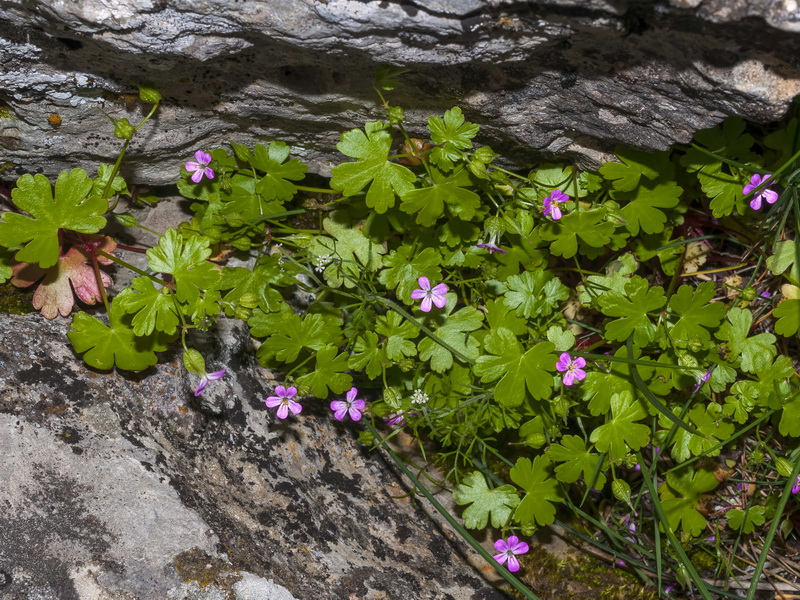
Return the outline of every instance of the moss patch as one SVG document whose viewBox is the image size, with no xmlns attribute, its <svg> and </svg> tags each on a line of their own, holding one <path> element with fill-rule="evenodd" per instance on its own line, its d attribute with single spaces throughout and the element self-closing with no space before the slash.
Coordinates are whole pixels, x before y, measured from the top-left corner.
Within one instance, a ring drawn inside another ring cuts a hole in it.
<svg viewBox="0 0 800 600">
<path fill-rule="evenodd" d="M 520 558 L 524 575 L 520 578 L 542 600 L 657 600 L 658 595 L 653 588 L 644 587 L 638 578 L 624 570 L 612 567 L 601 561 L 585 554 L 572 554 L 560 559 L 539 546 L 532 546 L 530 552 Z M 515 597 L 522 596 L 509 592 Z"/>
<path fill-rule="evenodd" d="M 212 557 L 202 550 L 196 547 L 179 554 L 173 558 L 173 563 L 178 574 L 183 582 L 196 581 L 202 588 L 213 584 L 224 589 L 230 589 L 232 585 L 241 579 L 239 575 L 231 571 L 232 565 L 218 558 Z"/>
<path fill-rule="evenodd" d="M 9 284 L 0 285 L 0 313 L 22 315 L 30 313 L 35 311 L 32 305 L 32 295 L 30 291 L 21 290 Z"/>
</svg>

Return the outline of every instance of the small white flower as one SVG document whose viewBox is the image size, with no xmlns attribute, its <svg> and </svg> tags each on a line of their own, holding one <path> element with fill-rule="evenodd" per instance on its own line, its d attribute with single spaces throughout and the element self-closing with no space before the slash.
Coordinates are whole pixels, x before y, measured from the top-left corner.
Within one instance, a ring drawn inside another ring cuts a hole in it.
<svg viewBox="0 0 800 600">
<path fill-rule="evenodd" d="M 413 393 L 411 397 L 411 403 L 413 404 L 420 405 L 427 404 L 429 400 L 429 396 L 421 390 L 417 388 Z"/>
<path fill-rule="evenodd" d="M 321 273 L 332 261 L 332 255 L 328 254 L 327 255 L 317 256 L 315 263 L 316 263 L 315 270 L 316 271 Z"/>
</svg>

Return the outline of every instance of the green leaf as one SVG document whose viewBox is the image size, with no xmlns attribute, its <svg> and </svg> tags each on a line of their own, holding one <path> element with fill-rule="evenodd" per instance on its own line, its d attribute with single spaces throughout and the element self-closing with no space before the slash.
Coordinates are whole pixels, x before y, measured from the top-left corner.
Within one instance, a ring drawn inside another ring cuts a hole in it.
<svg viewBox="0 0 800 600">
<path fill-rule="evenodd" d="M 680 286 L 677 291 L 670 299 L 669 307 L 679 318 L 670 329 L 670 335 L 673 340 L 688 341 L 696 339 L 704 343 L 710 341 L 711 337 L 709 331 L 718 327 L 725 314 L 725 305 L 720 302 L 711 302 L 715 295 L 715 284 L 709 281 L 700 284 L 693 293 L 691 286 L 687 285 Z"/>
<path fill-rule="evenodd" d="M 404 245 L 391 252 L 384 260 L 384 268 L 379 275 L 379 281 L 390 289 L 396 289 L 396 296 L 405 303 L 410 305 L 417 302 L 410 297 L 412 291 L 419 287 L 417 279 L 424 276 L 433 282 L 441 281 L 442 275 L 439 266 L 441 262 L 441 254 L 435 248 L 426 248 L 409 258 L 414 251 L 413 247 Z"/>
<path fill-rule="evenodd" d="M 346 373 L 348 369 L 348 358 L 346 353 L 337 354 L 337 347 L 329 345 L 324 347 L 317 351 L 315 368 L 313 372 L 302 376 L 297 379 L 299 384 L 308 386 L 315 397 L 325 399 L 329 396 L 329 391 L 339 395 L 352 388 L 352 377 Z"/>
<path fill-rule="evenodd" d="M 283 301 L 276 312 L 266 313 L 259 308 L 254 309 L 250 317 L 247 322 L 251 329 L 250 334 L 257 338 L 265 338 L 285 328 L 289 329 L 293 327 L 299 326 L 299 318 L 294 312 L 289 305 Z M 263 343 L 259 350 L 264 347 Z M 297 317 L 297 322 L 293 318 Z"/>
<path fill-rule="evenodd" d="M 695 134 L 695 141 L 712 152 L 722 156 L 742 162 L 750 162 L 758 157 L 750 151 L 755 139 L 750 135 L 744 133 L 746 125 L 743 119 L 736 117 L 726 119 L 722 125 L 700 131 Z M 701 170 L 705 172 L 719 170 L 720 160 L 695 148 L 690 148 L 679 162 L 690 172 Z"/>
<path fill-rule="evenodd" d="M 429 156 L 431 161 L 445 170 L 452 170 L 454 162 L 464 157 L 462 150 L 472 149 L 472 140 L 479 131 L 479 126 L 465 121 L 462 111 L 459 107 L 455 107 L 445 112 L 444 119 L 437 116 L 430 116 L 428 120 L 428 126 L 431 133 L 431 140 L 440 147 L 432 149 Z"/>
<path fill-rule="evenodd" d="M 332 287 L 344 287 L 353 288 L 364 272 L 371 272 L 379 270 L 382 265 L 382 256 L 385 252 L 385 248 L 366 237 L 360 229 L 344 223 L 340 219 L 347 220 L 345 211 L 336 211 L 323 221 L 323 229 L 332 237 L 322 236 L 316 236 L 309 247 L 309 252 L 315 257 L 327 257 L 335 259 L 327 267 L 324 272 L 325 281 Z"/>
<path fill-rule="evenodd" d="M 765 506 L 750 506 L 748 510 L 734 509 L 727 512 L 728 522 L 729 527 L 735 530 L 739 530 L 745 534 L 749 534 L 753 532 L 756 526 L 760 526 L 764 524 L 766 520 L 765 511 Z"/>
<path fill-rule="evenodd" d="M 377 67 L 374 79 L 374 84 L 382 89 L 386 91 L 391 91 L 402 85 L 394 79 L 411 70 L 408 68 L 389 65 L 381 65 Z"/>
<path fill-rule="evenodd" d="M 49 182 L 43 175 L 24 175 L 18 179 L 16 187 L 11 192 L 14 204 L 32 216 L 8 212 L 1 214 L 0 229 L 0 245 L 11 247 L 27 244 L 15 254 L 15 259 L 21 262 L 38 263 L 41 268 L 49 268 L 57 263 L 60 253 L 59 229 L 66 229 L 86 234 L 96 233 L 106 225 L 106 219 L 101 216 L 108 210 L 107 200 L 97 196 L 86 197 L 92 187 L 92 182 L 82 168 L 59 173 L 55 187 L 55 198 Z"/>
<path fill-rule="evenodd" d="M 453 500 L 460 505 L 471 505 L 463 511 L 463 517 L 466 528 L 473 529 L 484 529 L 491 518 L 492 527 L 499 528 L 507 524 L 514 508 L 516 508 L 520 501 L 513 486 L 506 485 L 489 490 L 483 474 L 478 471 L 473 471 L 465 476 L 462 481 L 453 492 Z"/>
<path fill-rule="evenodd" d="M 611 241 L 611 237 L 614 231 L 614 225 L 606 220 L 606 209 L 593 209 L 591 210 L 574 210 L 557 221 L 548 221 L 539 229 L 542 239 L 553 242 L 550 247 L 551 253 L 566 258 L 571 258 L 577 254 L 579 241 L 593 248 L 603 248 Z"/>
<path fill-rule="evenodd" d="M 224 296 L 224 302 L 236 305 L 241 304 L 243 297 L 247 295 L 256 299 L 260 308 L 265 312 L 278 311 L 283 301 L 281 293 L 272 286 L 286 286 L 294 283 L 294 277 L 299 271 L 288 262 L 281 262 L 281 255 L 275 254 L 267 257 L 263 257 L 252 270 L 240 267 L 224 267 L 222 274 L 219 288 L 223 290 L 231 290 Z"/>
<path fill-rule="evenodd" d="M 473 360 L 479 357 L 479 342 L 468 333 L 480 328 L 483 321 L 483 314 L 473 307 L 464 307 L 447 318 L 444 324 L 438 327 L 434 333 L 440 339 L 468 358 Z M 453 364 L 453 356 L 450 351 L 427 336 L 419 344 L 419 355 L 421 360 L 430 360 L 431 368 L 438 373 L 442 373 L 451 368 Z"/>
<path fill-rule="evenodd" d="M 371 331 L 367 331 L 364 335 L 357 338 L 354 347 L 354 351 L 348 360 L 348 364 L 351 369 L 364 370 L 369 379 L 375 379 L 383 373 L 383 363 L 386 357 L 384 349 L 379 344 L 379 339 L 377 334 Z"/>
<path fill-rule="evenodd" d="M 542 526 L 553 522 L 555 518 L 555 508 L 554 503 L 561 502 L 564 498 L 559 482 L 550 475 L 552 464 L 549 458 L 543 456 L 539 456 L 534 459 L 533 464 L 529 458 L 519 458 L 510 472 L 511 480 L 527 492 L 514 512 L 514 520 L 523 525 L 529 525 L 535 522 Z"/>
<path fill-rule="evenodd" d="M 113 301 L 110 325 L 105 325 L 97 319 L 84 313 L 78 313 L 73 317 L 72 328 L 67 334 L 76 352 L 84 354 L 83 359 L 86 364 L 97 369 L 110 370 L 113 366 L 125 370 L 140 371 L 157 363 L 156 352 L 167 350 L 167 343 L 171 338 L 161 335 L 138 337 L 130 326 L 125 320 L 123 311 L 115 309 Z"/>
<path fill-rule="evenodd" d="M 288 201 L 296 194 L 297 188 L 291 181 L 302 180 L 308 170 L 307 166 L 297 159 L 292 159 L 287 162 L 291 149 L 288 145 L 281 141 L 275 141 L 266 146 L 259 144 L 254 147 L 253 154 L 247 156 L 247 162 L 256 169 L 267 174 L 263 178 L 259 179 L 255 189 L 268 200 Z"/>
<path fill-rule="evenodd" d="M 697 456 L 703 454 L 710 456 L 716 456 L 720 454 L 720 449 L 710 452 L 711 448 L 717 445 L 719 441 L 728 439 L 735 429 L 734 425 L 725 420 L 723 414 L 723 408 L 718 404 L 712 403 L 706 406 L 702 405 L 695 405 L 687 416 L 701 435 L 694 434 L 683 429 L 677 429 L 673 438 L 673 443 L 671 453 L 672 457 L 679 462 L 685 461 L 692 455 Z M 662 416 L 660 422 L 663 427 L 672 425 Z"/>
<path fill-rule="evenodd" d="M 649 287 L 649 283 L 641 277 L 634 276 L 625 285 L 625 295 L 614 292 L 609 292 L 599 297 L 598 302 L 604 314 L 611 317 L 621 317 L 606 324 L 606 335 L 609 340 L 620 341 L 625 341 L 633 334 L 635 344 L 641 347 L 654 340 L 656 327 L 651 321 L 648 313 L 659 309 L 667 302 L 661 287 Z"/>
<path fill-rule="evenodd" d="M 341 342 L 341 329 L 325 319 L 321 314 L 313 313 L 306 313 L 302 319 L 294 314 L 282 323 L 279 331 L 270 336 L 265 343 L 269 345 L 271 351 L 275 353 L 277 359 L 283 362 L 293 362 L 304 348 L 318 351 L 330 344 L 337 344 Z"/>
<path fill-rule="evenodd" d="M 446 174 L 431 166 L 431 174 L 432 184 L 426 187 L 407 190 L 401 194 L 402 202 L 399 209 L 409 214 L 416 214 L 416 223 L 428 227 L 434 226 L 438 218 L 444 215 L 445 205 L 451 214 L 463 220 L 470 220 L 476 215 L 481 205 L 480 196 L 466 187 L 473 185 L 468 171 L 461 169 L 452 173 Z"/>
<path fill-rule="evenodd" d="M 535 399 L 546 399 L 552 392 L 553 381 L 552 374 L 555 368 L 555 360 L 552 354 L 554 346 L 551 342 L 543 342 L 524 352 L 515 335 L 509 330 L 502 327 L 490 332 L 485 339 L 485 348 L 491 354 L 480 356 L 477 360 L 473 370 L 485 383 L 500 380 L 493 393 L 498 403 L 504 406 L 517 406 L 523 402 L 526 388 Z"/>
<path fill-rule="evenodd" d="M 142 336 L 150 335 L 155 329 L 172 335 L 176 332 L 179 320 L 173 297 L 167 288 L 156 289 L 152 280 L 147 277 L 137 277 L 132 282 L 130 287 L 123 290 L 115 299 L 115 306 L 124 313 L 133 314 L 132 324 L 135 335 Z"/>
<path fill-rule="evenodd" d="M 741 369 L 751 373 L 756 373 L 760 370 L 768 368 L 772 364 L 772 360 L 776 355 L 775 336 L 769 333 L 761 333 L 748 338 L 754 315 L 750 311 L 734 307 L 729 310 L 727 316 L 728 322 L 724 323 L 715 335 L 718 339 L 725 342 L 733 358 L 741 356 Z"/>
<path fill-rule="evenodd" d="M 768 257 L 766 261 L 766 266 L 774 275 L 785 274 L 786 278 L 794 285 L 800 285 L 800 265 L 797 260 L 798 254 L 796 245 L 794 239 L 776 243 L 774 254 Z"/>
<path fill-rule="evenodd" d="M 626 226 L 631 235 L 638 235 L 640 228 L 647 234 L 661 233 L 664 229 L 667 218 L 661 208 L 674 208 L 678 203 L 683 189 L 670 180 L 666 182 L 654 182 L 638 186 L 635 190 L 628 192 L 616 192 L 612 194 L 617 201 L 624 205 L 621 212 L 626 221 Z"/>
<path fill-rule="evenodd" d="M 782 435 L 788 435 L 794 437 L 800 437 L 800 394 L 795 394 L 786 400 L 781 413 L 781 419 L 779 425 L 779 430 Z"/>
<path fill-rule="evenodd" d="M 607 421 L 592 432 L 590 439 L 599 451 L 608 453 L 611 459 L 619 460 L 625 458 L 630 449 L 635 452 L 648 443 L 650 436 L 650 429 L 645 425 L 635 422 L 644 418 L 647 414 L 640 402 L 634 401 L 631 393 L 616 393 L 610 399 L 611 417 Z"/>
<path fill-rule="evenodd" d="M 602 458 L 599 454 L 590 452 L 586 447 L 584 440 L 577 436 L 571 435 L 565 435 L 558 444 L 551 444 L 547 452 L 549 457 L 554 461 L 564 463 L 555 467 L 555 473 L 558 480 L 567 483 L 572 483 L 578 480 L 582 475 L 587 487 L 598 490 L 602 490 L 606 482 L 606 476 L 600 470 Z"/>
<path fill-rule="evenodd" d="M 630 369 L 630 365 L 619 361 L 611 361 L 608 373 L 598 369 L 592 369 L 587 372 L 587 377 L 582 383 L 583 400 L 589 401 L 589 409 L 592 415 L 596 416 L 607 413 L 610 409 L 612 397 L 616 394 L 630 393 L 635 398 L 642 398 L 641 394 L 634 383 Z M 638 371 L 641 377 L 648 383 L 652 380 L 654 370 L 650 367 L 639 366 Z M 615 352 L 614 356 L 620 358 L 628 358 L 626 347 L 622 347 Z M 635 349 L 633 358 L 638 358 L 641 352 L 639 349 Z"/>
<path fill-rule="evenodd" d="M 515 310 L 517 315 L 527 318 L 535 316 L 550 316 L 560 303 L 569 297 L 569 290 L 552 272 L 544 270 L 525 271 L 520 275 L 510 276 L 500 288 L 504 295 L 504 304 L 509 308 Z"/>
<path fill-rule="evenodd" d="M 661 175 L 666 179 L 672 175 L 673 168 L 669 162 L 669 152 L 648 153 L 627 148 L 618 147 L 615 151 L 622 163 L 609 162 L 604 164 L 599 171 L 604 178 L 613 182 L 614 191 L 631 191 L 640 185 L 642 176 L 652 181 Z"/>
<path fill-rule="evenodd" d="M 108 164 L 99 164 L 97 176 L 92 183 L 91 196 L 101 196 L 104 192 L 109 178 L 113 171 L 113 166 Z M 128 193 L 127 186 L 123 178 L 119 176 L 115 176 L 109 191 L 111 196 L 118 193 Z M 119 214 L 115 212 L 115 216 Z"/>
<path fill-rule="evenodd" d="M 183 302 L 194 302 L 199 298 L 202 290 L 216 289 L 220 280 L 221 273 L 216 266 L 206 260 L 211 254 L 209 239 L 200 235 L 184 238 L 174 229 L 168 229 L 160 239 L 157 246 L 147 250 L 149 268 L 158 273 L 169 273 L 173 275 L 175 282 L 177 299 Z"/>
<path fill-rule="evenodd" d="M 719 218 L 730 215 L 734 209 L 740 214 L 744 214 L 750 208 L 742 192 L 745 184 L 741 180 L 738 170 L 732 175 L 721 170 L 721 164 L 719 169 L 715 170 L 708 169 L 697 173 L 703 191 L 711 200 L 710 207 L 715 218 Z"/>
<path fill-rule="evenodd" d="M 415 339 L 420 333 L 419 329 L 411 323 L 404 320 L 402 316 L 393 311 L 381 316 L 376 320 L 375 331 L 379 334 L 386 337 L 385 353 L 388 359 L 394 361 L 399 361 L 405 358 L 415 356 L 417 352 L 416 346 L 411 340 Z"/>
<path fill-rule="evenodd" d="M 698 501 L 702 495 L 716 488 L 719 483 L 712 470 L 705 469 L 695 470 L 695 463 L 669 472 L 666 477 L 666 483 L 662 484 L 659 488 L 663 508 L 668 519 L 669 525 L 674 531 L 680 528 L 693 536 L 699 535 L 706 526 L 706 520 L 697 509 Z"/>
<path fill-rule="evenodd" d="M 800 328 L 800 299 L 786 299 L 780 303 L 773 313 L 773 317 L 778 319 L 774 327 L 776 333 L 785 337 L 795 336 Z"/>
<path fill-rule="evenodd" d="M 332 169 L 331 187 L 342 192 L 346 196 L 353 196 L 369 185 L 366 197 L 367 206 L 382 214 L 395 204 L 395 193 L 400 196 L 412 189 L 416 176 L 407 167 L 387 161 L 392 143 L 392 134 L 379 122 L 370 122 L 365 125 L 365 130 L 355 129 L 343 134 L 337 147 L 342 154 L 359 160 L 355 162 L 341 163 Z"/>
</svg>

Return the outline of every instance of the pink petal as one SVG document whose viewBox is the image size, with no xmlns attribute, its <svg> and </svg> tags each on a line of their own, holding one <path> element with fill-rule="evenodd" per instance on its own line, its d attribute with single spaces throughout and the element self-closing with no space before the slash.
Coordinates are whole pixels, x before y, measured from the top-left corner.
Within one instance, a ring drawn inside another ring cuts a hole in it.
<svg viewBox="0 0 800 600">
<path fill-rule="evenodd" d="M 195 183 L 200 183 L 202 179 L 204 173 L 200 170 L 198 170 L 191 176 L 191 180 Z"/>
<path fill-rule="evenodd" d="M 288 387 L 290 388 L 285 389 L 285 393 L 284 396 L 290 398 L 296 396 L 297 392 L 297 391 L 296 387 L 292 386 Z"/>
<path fill-rule="evenodd" d="M 197 150 L 194 155 L 197 162 L 207 165 L 212 161 L 211 155 L 201 150 Z"/>
<path fill-rule="evenodd" d="M 302 405 L 299 403 L 295 401 L 289 401 L 288 406 L 292 413 L 295 414 L 299 414 L 302 410 Z"/>
<path fill-rule="evenodd" d="M 347 392 L 346 397 L 348 401 L 353 402 L 356 398 L 358 392 L 357 388 L 353 387 Z"/>
<path fill-rule="evenodd" d="M 282 385 L 278 385 L 275 389 L 275 392 L 277 396 L 282 397 L 286 396 L 287 392 L 286 388 Z"/>
<path fill-rule="evenodd" d="M 431 290 L 433 294 L 437 296 L 441 296 L 445 294 L 449 291 L 449 289 L 447 285 L 443 283 L 441 283 L 437 285 Z"/>
<path fill-rule="evenodd" d="M 433 296 L 431 299 L 433 303 L 434 304 L 435 304 L 437 308 L 443 308 L 446 304 L 447 301 L 445 296 L 443 295 L 439 295 L 441 296 Z"/>
<path fill-rule="evenodd" d="M 574 378 L 574 379 L 578 381 L 582 381 L 586 376 L 586 372 L 582 370 L 577 370 L 573 372 Z"/>
<path fill-rule="evenodd" d="M 422 301 L 420 307 L 421 311 L 425 312 L 429 312 L 431 309 L 432 300 L 431 297 L 427 296 L 422 299 Z"/>
<path fill-rule="evenodd" d="M 423 298 L 426 296 L 427 292 L 421 289 L 416 289 L 411 292 L 411 298 L 415 300 L 418 300 Z"/>
<path fill-rule="evenodd" d="M 225 376 L 227 370 L 223 369 L 218 371 L 217 371 L 207 374 L 206 376 L 208 380 L 216 380 L 220 379 Z"/>
<path fill-rule="evenodd" d="M 203 377 L 197 386 L 194 391 L 194 396 L 197 397 L 201 395 L 207 386 L 208 384 L 208 379 L 207 377 Z"/>
<path fill-rule="evenodd" d="M 274 396 L 270 396 L 265 399 L 265 403 L 268 408 L 273 408 L 277 406 L 282 403 L 282 398 Z"/>
<path fill-rule="evenodd" d="M 215 175 L 214 171 L 210 168 L 206 168 L 204 172 L 205 176 L 209 179 L 213 179 Z"/>
<path fill-rule="evenodd" d="M 509 549 L 513 551 L 513 548 L 519 543 L 519 539 L 516 535 L 512 535 L 507 538 L 507 544 Z"/>
<path fill-rule="evenodd" d="M 576 358 L 573 363 L 578 369 L 582 368 L 586 366 L 586 362 L 584 358 L 582 357 L 576 357 Z"/>
<path fill-rule="evenodd" d="M 551 215 L 554 220 L 558 220 L 561 219 L 562 215 L 562 211 L 556 206 L 554 206 L 552 210 L 552 214 Z"/>
<path fill-rule="evenodd" d="M 518 559 L 512 555 L 508 555 L 508 563 L 507 567 L 510 572 L 517 572 L 520 568 L 520 564 Z"/>
<path fill-rule="evenodd" d="M 778 199 L 778 193 L 772 190 L 768 189 L 763 191 L 763 195 L 766 200 L 769 204 L 774 204 Z"/>
<path fill-rule="evenodd" d="M 559 360 L 556 364 L 557 371 L 567 371 L 571 362 L 571 356 L 567 353 L 563 353 L 559 356 Z"/>
<path fill-rule="evenodd" d="M 574 381 L 575 373 L 571 371 L 569 371 L 565 373 L 563 377 L 563 381 L 564 385 L 569 386 L 573 385 Z"/>
<path fill-rule="evenodd" d="M 428 278 L 423 276 L 423 277 L 418 278 L 418 283 L 421 289 L 426 291 L 430 289 L 431 286 Z"/>
<path fill-rule="evenodd" d="M 494 542 L 494 547 L 496 551 L 503 553 L 508 549 L 508 545 L 505 540 L 501 538 Z M 501 562 L 496 555 L 495 559 Z"/>
<path fill-rule="evenodd" d="M 512 547 L 511 551 L 515 554 L 519 555 L 527 553 L 529 550 L 529 545 L 524 542 L 519 542 Z"/>
<path fill-rule="evenodd" d="M 202 169 L 201 165 L 193 161 L 188 161 L 185 163 L 185 167 L 187 171 L 196 171 Z"/>
<path fill-rule="evenodd" d="M 283 419 L 287 418 L 288 414 L 288 407 L 285 403 L 281 403 L 277 411 L 277 416 L 279 419 Z"/>
<path fill-rule="evenodd" d="M 508 560 L 508 556 L 506 552 L 502 552 L 502 553 L 494 555 L 493 557 L 498 563 L 502 565 L 503 564 Z"/>
<path fill-rule="evenodd" d="M 349 411 L 350 418 L 355 422 L 359 421 L 361 419 L 362 415 L 360 411 L 354 407 L 351 407 Z"/>
<path fill-rule="evenodd" d="M 366 401 L 362 399 L 358 399 L 352 402 L 352 407 L 357 409 L 358 410 L 364 410 L 366 406 Z"/>
<path fill-rule="evenodd" d="M 752 199 L 750 203 L 750 207 L 754 210 L 758 210 L 761 208 L 762 200 L 762 196 L 763 195 L 759 194 Z"/>
</svg>

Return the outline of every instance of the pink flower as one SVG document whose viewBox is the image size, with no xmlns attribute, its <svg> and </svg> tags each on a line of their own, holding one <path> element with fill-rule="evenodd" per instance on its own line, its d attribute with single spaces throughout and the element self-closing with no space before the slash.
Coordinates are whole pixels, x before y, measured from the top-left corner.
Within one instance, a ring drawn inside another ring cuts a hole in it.
<svg viewBox="0 0 800 600">
<path fill-rule="evenodd" d="M 492 235 L 490 239 L 487 243 L 477 244 L 476 247 L 479 248 L 483 248 L 487 249 L 490 254 L 497 252 L 507 254 L 507 251 L 501 248 L 497 244 L 497 235 Z"/>
<path fill-rule="evenodd" d="M 544 199 L 543 204 L 544 209 L 543 213 L 545 216 L 549 215 L 555 220 L 559 220 L 562 216 L 562 212 L 559 207 L 559 204 L 569 200 L 569 196 L 564 193 L 560 190 L 557 189 L 552 191 L 550 195 Z"/>
<path fill-rule="evenodd" d="M 294 387 L 285 388 L 284 386 L 280 385 L 275 388 L 276 396 L 270 396 L 265 399 L 265 403 L 268 408 L 278 407 L 277 416 L 280 419 L 286 419 L 290 410 L 294 414 L 299 414 L 302 410 L 302 406 L 297 402 L 291 399 L 297 394 L 297 389 Z"/>
<path fill-rule="evenodd" d="M 203 393 L 207 386 L 210 381 L 221 379 L 226 374 L 226 370 L 223 369 L 218 371 L 210 373 L 205 374 L 201 379 L 194 392 L 195 397 L 199 396 Z"/>
<path fill-rule="evenodd" d="M 405 411 L 402 410 L 383 418 L 387 426 L 394 429 L 403 427 L 406 423 L 405 418 Z"/>
<path fill-rule="evenodd" d="M 431 309 L 431 304 L 433 304 L 438 308 L 443 308 L 446 304 L 446 300 L 445 295 L 448 291 L 448 285 L 441 283 L 432 288 L 428 277 L 419 277 L 418 282 L 420 288 L 416 289 L 411 292 L 411 298 L 416 300 L 421 299 L 420 309 L 424 312 L 429 312 Z"/>
<path fill-rule="evenodd" d="M 508 536 L 507 541 L 502 538 L 494 542 L 494 547 L 498 554 L 495 554 L 493 558 L 502 565 L 508 560 L 508 571 L 513 572 L 520 570 L 520 564 L 515 555 L 526 554 L 529 550 L 528 543 L 520 542 L 517 536 Z"/>
<path fill-rule="evenodd" d="M 693 393 L 697 393 L 701 388 L 703 384 L 709 381 L 710 377 L 715 366 L 713 363 L 708 369 L 698 380 L 693 390 Z"/>
<path fill-rule="evenodd" d="M 346 393 L 346 400 L 335 400 L 330 403 L 330 407 L 334 412 L 334 416 L 337 420 L 342 421 L 348 413 L 353 421 L 359 421 L 362 416 L 362 412 L 365 408 L 366 404 L 364 400 L 356 398 L 358 392 L 357 388 L 353 387 Z"/>
<path fill-rule="evenodd" d="M 194 172 L 191 178 L 193 182 L 200 183 L 204 175 L 209 179 L 213 179 L 215 175 L 214 171 L 208 166 L 212 161 L 211 155 L 201 150 L 199 150 L 194 154 L 196 161 L 186 161 L 185 166 L 186 170 L 190 172 Z"/>
<path fill-rule="evenodd" d="M 573 385 L 576 381 L 581 381 L 586 377 L 586 373 L 583 369 L 586 365 L 585 359 L 579 356 L 573 361 L 569 353 L 564 352 L 560 355 L 559 360 L 556 364 L 556 367 L 559 372 L 565 372 L 563 379 L 563 383 L 568 386 Z"/>
<path fill-rule="evenodd" d="M 796 495 L 800 492 L 800 475 L 798 475 L 792 488 L 792 493 Z"/>
<path fill-rule="evenodd" d="M 774 204 L 778 199 L 778 193 L 768 188 L 764 188 L 759 192 L 754 195 L 750 203 L 750 207 L 754 210 L 759 210 L 762 205 L 762 200 L 766 200 L 767 203 Z M 748 195 L 761 185 L 765 183 L 772 175 L 762 176 L 758 174 L 753 174 L 750 179 L 750 184 L 745 185 L 743 189 L 743 195 Z"/>
</svg>

